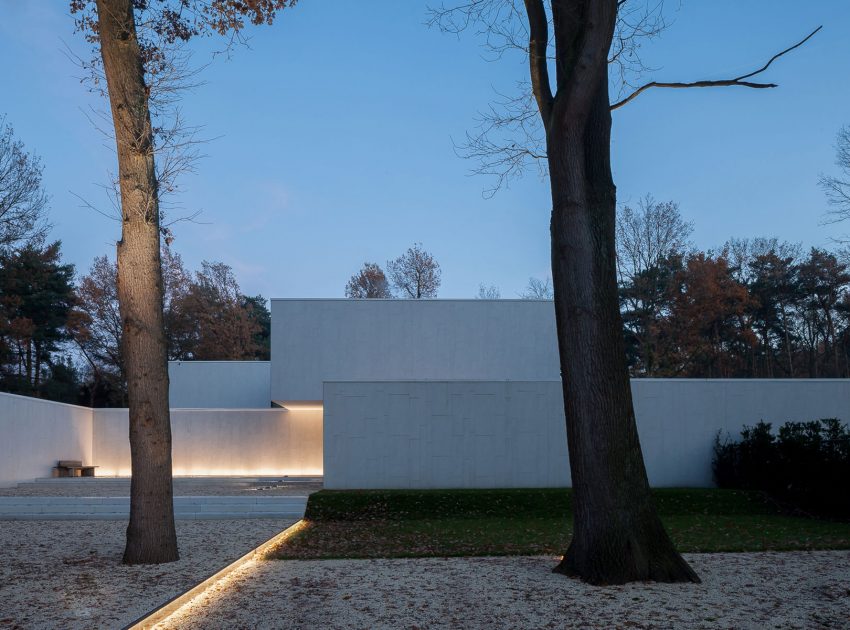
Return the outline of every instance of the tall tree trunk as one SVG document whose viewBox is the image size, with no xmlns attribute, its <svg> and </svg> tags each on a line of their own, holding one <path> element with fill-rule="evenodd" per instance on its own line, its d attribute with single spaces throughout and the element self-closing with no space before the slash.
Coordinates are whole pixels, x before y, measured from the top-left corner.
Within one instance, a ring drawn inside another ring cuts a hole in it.
<svg viewBox="0 0 850 630">
<path fill-rule="evenodd" d="M 824 307 L 827 321 L 828 334 L 828 338 L 831 339 L 835 371 L 833 377 L 840 377 L 839 357 L 838 346 L 836 339 L 836 333 L 833 319 L 831 311 L 833 306 L 829 305 Z"/>
<path fill-rule="evenodd" d="M 122 237 L 117 246 L 118 279 L 117 290 L 123 327 L 122 350 L 127 378 L 132 477 L 130 519 L 123 562 L 128 564 L 169 562 L 179 559 L 174 521 L 167 360 L 163 321 L 163 286 L 160 255 L 160 234 L 157 180 L 154 165 L 153 139 L 143 65 L 135 28 L 132 0 L 97 0 L 99 42 L 108 89 L 117 145 L 122 213 Z"/>
<path fill-rule="evenodd" d="M 32 340 L 27 340 L 26 351 L 26 366 L 27 386 L 30 387 L 32 386 L 32 349 L 33 344 Z"/>
<path fill-rule="evenodd" d="M 602 77 L 586 127 L 550 137 L 549 158 L 553 208 L 551 225 L 553 281 L 575 511 L 573 539 L 557 571 L 599 584 L 612 584 L 638 580 L 675 581 L 699 581 L 696 575 L 676 552 L 657 515 L 648 482 L 635 422 L 616 287 L 615 189 L 610 170 L 610 117 L 606 76 Z"/>
<path fill-rule="evenodd" d="M 35 356 L 34 363 L 34 378 L 33 389 L 37 392 L 40 385 L 41 379 L 40 380 L 41 372 L 41 350 L 40 346 L 36 343 L 34 343 Z"/>
<path fill-rule="evenodd" d="M 788 363 L 789 375 L 792 379 L 794 376 L 794 370 L 792 350 L 790 340 L 790 335 L 784 303 L 781 307 L 783 326 L 783 331 L 785 342 L 786 352 Z"/>
<path fill-rule="evenodd" d="M 616 0 L 555 0 L 553 7 L 559 89 L 551 103 L 534 72 L 545 73 L 545 26 L 542 2 L 526 1 L 532 28 L 532 78 L 547 130 L 547 148 L 552 198 L 551 236 L 554 297 L 574 502 L 574 534 L 568 549 L 555 571 L 579 577 L 593 584 L 615 584 L 641 580 L 674 581 L 699 581 L 698 577 L 675 550 L 658 517 L 650 491 L 635 422 L 617 291 L 615 230 L 616 195 L 610 165 L 611 122 L 606 61 L 616 18 Z"/>
</svg>

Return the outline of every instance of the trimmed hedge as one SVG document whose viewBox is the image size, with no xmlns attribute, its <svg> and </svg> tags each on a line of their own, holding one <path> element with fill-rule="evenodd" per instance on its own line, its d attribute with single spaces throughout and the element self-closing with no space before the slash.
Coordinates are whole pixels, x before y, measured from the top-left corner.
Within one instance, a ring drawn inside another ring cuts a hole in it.
<svg viewBox="0 0 850 630">
<path fill-rule="evenodd" d="M 713 470 L 716 483 L 720 488 L 735 488 L 764 491 L 775 499 L 797 509 L 816 514 L 841 518 L 850 518 L 850 429 L 839 420 L 834 418 L 805 422 L 786 422 L 775 434 L 770 423 L 760 422 L 753 427 L 746 426 L 741 432 L 741 441 L 722 440 L 719 433 L 715 440 Z"/>
</svg>

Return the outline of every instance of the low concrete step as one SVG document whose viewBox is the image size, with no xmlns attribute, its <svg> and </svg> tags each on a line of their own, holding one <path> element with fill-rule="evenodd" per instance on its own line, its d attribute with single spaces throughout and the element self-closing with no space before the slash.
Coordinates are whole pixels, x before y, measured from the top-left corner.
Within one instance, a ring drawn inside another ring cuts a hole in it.
<svg viewBox="0 0 850 630">
<path fill-rule="evenodd" d="M 201 485 L 216 484 L 248 485 L 271 483 L 322 483 L 323 476 L 189 476 L 176 476 L 172 478 L 175 483 L 186 484 L 197 484 Z M 20 487 L 36 484 L 40 486 L 47 485 L 90 484 L 102 485 L 113 484 L 130 484 L 130 477 L 112 477 L 96 476 L 94 477 L 79 477 L 57 478 L 50 477 L 38 478 L 28 482 L 22 482 L 16 485 Z"/>
<path fill-rule="evenodd" d="M 130 497 L 32 497 L 12 496 L 0 498 L 0 520 L 50 520 L 125 519 L 129 518 Z M 184 519 L 302 518 L 306 506 L 307 496 L 255 496 L 249 497 L 211 496 L 174 497 L 175 518 Z"/>
</svg>

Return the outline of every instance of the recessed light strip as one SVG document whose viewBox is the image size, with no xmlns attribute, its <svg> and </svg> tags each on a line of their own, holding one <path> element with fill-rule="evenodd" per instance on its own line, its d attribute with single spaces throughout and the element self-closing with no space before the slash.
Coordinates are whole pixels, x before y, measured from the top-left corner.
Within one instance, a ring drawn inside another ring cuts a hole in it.
<svg viewBox="0 0 850 630">
<path fill-rule="evenodd" d="M 200 597 L 212 586 L 224 580 L 235 571 L 249 562 L 263 556 L 270 548 L 279 544 L 299 531 L 306 525 L 306 521 L 302 519 L 252 550 L 184 593 L 179 595 L 125 627 L 124 630 L 136 630 L 149 629 L 171 617 Z"/>
</svg>

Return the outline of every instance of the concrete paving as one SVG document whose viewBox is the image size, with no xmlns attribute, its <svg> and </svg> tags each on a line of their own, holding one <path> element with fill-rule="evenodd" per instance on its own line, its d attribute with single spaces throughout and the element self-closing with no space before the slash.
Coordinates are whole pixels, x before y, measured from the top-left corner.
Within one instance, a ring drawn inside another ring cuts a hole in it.
<svg viewBox="0 0 850 630">
<path fill-rule="evenodd" d="M 19 496 L 2 496 L 0 500 L 0 520 L 119 520 L 129 518 L 130 497 L 95 497 Z M 179 496 L 174 498 L 175 519 L 252 519 L 275 518 L 298 519 L 303 516 L 307 500 L 307 496 Z"/>
<path fill-rule="evenodd" d="M 174 477 L 173 484 L 174 496 L 211 496 L 215 495 L 230 496 L 306 496 L 322 488 L 322 477 L 310 476 L 238 476 L 218 477 L 204 476 L 190 477 Z M 115 497 L 130 496 L 130 477 L 76 477 L 74 478 L 44 478 L 19 483 L 13 488 L 0 488 L 0 496 L 43 496 L 66 497 Z"/>
</svg>

